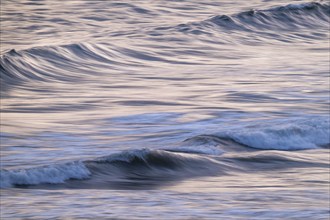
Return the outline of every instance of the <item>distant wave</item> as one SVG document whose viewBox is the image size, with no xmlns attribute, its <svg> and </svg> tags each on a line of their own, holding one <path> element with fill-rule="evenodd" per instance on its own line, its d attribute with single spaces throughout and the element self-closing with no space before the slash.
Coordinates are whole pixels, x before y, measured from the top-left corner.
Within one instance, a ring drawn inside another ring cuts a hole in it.
<svg viewBox="0 0 330 220">
<path fill-rule="evenodd" d="M 20 51 L 12 50 L 2 55 L 0 60 L 1 68 L 1 80 L 6 83 L 30 82 L 33 81 L 61 81 L 82 80 L 83 76 L 87 74 L 89 76 L 93 75 L 92 68 L 96 66 L 100 68 L 105 65 L 113 64 L 115 62 L 110 59 L 111 54 L 107 53 L 107 56 L 101 46 L 86 44 L 75 44 L 59 46 L 50 46 L 38 47 Z"/>
<path fill-rule="evenodd" d="M 200 176 L 217 175 L 226 175 L 233 172 L 248 171 L 250 166 L 254 167 L 262 162 L 264 166 L 259 169 L 265 169 L 267 163 L 272 168 L 286 168 L 292 166 L 328 166 L 324 164 L 311 162 L 309 158 L 298 158 L 287 151 L 301 150 L 330 147 L 330 122 L 328 117 L 316 117 L 302 120 L 274 120 L 262 123 L 260 122 L 243 127 L 230 129 L 226 131 L 211 135 L 201 135 L 190 138 L 175 146 L 165 148 L 157 150 L 143 149 L 129 150 L 90 160 L 65 163 L 27 169 L 15 170 L 1 170 L 1 187 L 6 188 L 16 186 L 21 186 L 47 184 L 60 184 L 59 187 L 122 187 L 123 182 L 132 187 L 140 182 L 154 184 L 165 184 L 171 181 Z M 278 151 L 264 151 L 268 149 Z"/>
<path fill-rule="evenodd" d="M 176 64 L 191 64 L 191 62 L 179 60 L 172 57 L 162 57 L 156 54 L 138 49 L 120 47 L 108 44 L 101 44 L 77 43 L 75 44 L 52 46 L 42 46 L 18 51 L 14 49 L 2 55 L 0 59 L 0 75 L 1 83 L 6 84 L 13 84 L 37 82 L 65 82 L 91 80 L 96 77 L 106 74 L 105 70 L 110 70 L 114 73 L 122 68 L 126 70 L 130 68 L 134 68 L 143 66 L 147 66 L 149 61 Z"/>
<path fill-rule="evenodd" d="M 302 28 L 314 29 L 323 28 L 324 30 L 328 30 L 330 7 L 329 3 L 310 2 L 311 3 L 292 4 L 265 9 L 260 10 L 256 9 L 246 11 L 231 15 L 217 15 L 205 20 L 187 23 L 178 25 L 174 29 L 181 32 L 197 35 L 211 35 L 217 32 L 223 33 L 235 31 L 251 32 L 265 37 L 269 35 L 269 37 L 278 38 L 279 31 L 284 31 L 293 32 Z M 161 27 L 157 30 L 166 30 L 173 29 L 173 27 Z M 306 36 L 305 37 L 317 38 L 317 36 Z"/>
<path fill-rule="evenodd" d="M 104 70 L 110 70 L 113 72 L 123 69 L 136 68 L 151 65 L 155 62 L 171 64 L 194 64 L 203 65 L 208 63 L 197 62 L 196 59 L 182 59 L 175 49 L 171 52 L 164 54 L 163 51 L 153 48 L 143 47 L 139 48 L 121 47 L 117 45 L 107 44 L 74 43 L 74 44 L 51 46 L 41 46 L 19 51 L 14 49 L 1 55 L 0 62 L 0 72 L 1 84 L 6 85 L 34 82 L 68 82 L 80 80 L 90 80 L 105 73 Z M 205 20 L 178 25 L 174 27 L 157 27 L 153 30 L 147 32 L 145 36 L 156 34 L 168 36 L 179 33 L 184 33 L 196 35 L 204 34 L 211 35 L 223 43 L 228 43 L 235 41 L 245 43 L 258 41 L 264 37 L 268 39 L 290 42 L 297 40 L 297 38 L 310 39 L 316 39 L 325 38 L 328 33 L 329 18 L 330 12 L 330 5 L 326 3 L 321 3 L 313 2 L 311 3 L 293 4 L 262 10 L 251 10 L 232 15 L 217 15 Z M 194 53 L 195 58 L 200 55 L 201 60 L 205 60 L 202 52 L 190 50 L 186 54 Z M 253 36 L 240 34 L 234 35 L 226 33 L 234 31 L 249 33 L 253 33 Z M 206 38 L 206 42 L 218 44 L 218 40 Z M 294 32 L 301 28 L 308 28 L 307 32 Z"/>
<path fill-rule="evenodd" d="M 306 27 L 311 28 L 322 27 L 326 27 L 329 22 L 330 9 L 330 5 L 314 2 L 311 3 L 291 4 L 284 6 L 275 7 L 267 10 L 252 10 L 243 12 L 230 16 L 225 15 L 217 16 L 211 18 L 206 20 L 206 24 L 212 24 L 229 29 L 246 30 L 244 31 L 255 30 L 269 29 L 273 30 L 282 29 L 287 29 L 292 30 L 297 28 Z"/>
</svg>

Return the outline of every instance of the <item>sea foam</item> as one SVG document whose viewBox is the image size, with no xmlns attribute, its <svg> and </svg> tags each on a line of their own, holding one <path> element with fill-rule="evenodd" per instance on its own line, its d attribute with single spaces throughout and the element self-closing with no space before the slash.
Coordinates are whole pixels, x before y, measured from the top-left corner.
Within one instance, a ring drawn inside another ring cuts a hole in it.
<svg viewBox="0 0 330 220">
<path fill-rule="evenodd" d="M 255 148 L 260 149 L 283 150 L 298 150 L 319 148 L 330 144 L 330 122 L 328 117 L 315 117 L 308 119 L 286 119 L 270 120 L 268 121 L 250 124 L 246 126 L 227 131 L 218 135 L 222 136 L 226 136 L 234 140 L 239 143 Z"/>
<path fill-rule="evenodd" d="M 77 162 L 73 162 L 64 164 L 57 164 L 27 169 L 13 170 L 1 170 L 0 175 L 1 179 L 0 186 L 2 188 L 6 188 L 11 187 L 14 185 L 33 185 L 47 183 L 53 184 L 62 183 L 66 180 L 71 179 L 84 179 L 88 178 L 91 174 L 89 170 L 85 166 L 83 162 L 75 161 Z"/>
</svg>

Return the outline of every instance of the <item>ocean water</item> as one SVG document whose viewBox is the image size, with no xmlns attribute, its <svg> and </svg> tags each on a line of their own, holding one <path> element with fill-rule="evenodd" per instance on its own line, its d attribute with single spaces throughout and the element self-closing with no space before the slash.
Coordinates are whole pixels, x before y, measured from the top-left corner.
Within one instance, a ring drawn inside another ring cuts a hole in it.
<svg viewBox="0 0 330 220">
<path fill-rule="evenodd" d="M 330 219 L 330 167 L 329 27 L 330 5 L 328 1 L 302 1 L 266 0 L 210 1 L 144 0 L 104 1 L 71 0 L 65 1 L 43 0 L 2 0 L 1 5 L 1 56 L 0 60 L 1 86 L 1 219 L 319 219 Z"/>
</svg>

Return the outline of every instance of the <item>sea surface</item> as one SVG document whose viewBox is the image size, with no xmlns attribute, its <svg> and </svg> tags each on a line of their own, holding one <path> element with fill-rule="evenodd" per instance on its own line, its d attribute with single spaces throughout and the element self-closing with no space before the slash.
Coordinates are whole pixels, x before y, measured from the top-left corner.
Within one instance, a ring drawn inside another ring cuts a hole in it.
<svg viewBox="0 0 330 220">
<path fill-rule="evenodd" d="M 83 0 L 56 1 L 52 0 L 2 0 L 1 5 L 1 56 L 0 60 L 1 86 L 1 219 L 229 219 L 298 219 L 328 220 L 330 216 L 330 118 L 329 31 L 330 3 L 326 1 L 253 0 L 249 1 L 209 0 L 202 1 L 156 0 L 91 1 Z"/>
</svg>

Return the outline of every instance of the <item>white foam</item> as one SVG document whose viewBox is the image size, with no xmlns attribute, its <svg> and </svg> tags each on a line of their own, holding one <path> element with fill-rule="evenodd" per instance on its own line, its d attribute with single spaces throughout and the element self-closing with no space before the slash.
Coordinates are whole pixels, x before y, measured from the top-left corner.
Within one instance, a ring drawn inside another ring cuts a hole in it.
<svg viewBox="0 0 330 220">
<path fill-rule="evenodd" d="M 28 169 L 14 170 L 0 170 L 0 188 L 7 188 L 13 185 L 32 185 L 46 183 L 62 183 L 66 180 L 71 179 L 83 179 L 88 178 L 91 174 L 89 170 L 85 166 L 82 162 L 71 162 L 73 163 L 59 164 L 46 166 Z"/>
<path fill-rule="evenodd" d="M 224 151 L 220 148 L 218 147 L 219 143 L 216 143 L 211 140 L 209 142 L 201 143 L 197 141 L 194 143 L 193 141 L 189 141 L 186 143 L 184 142 L 179 146 L 165 148 L 165 150 L 177 152 L 189 153 L 196 154 L 216 155 L 220 155 L 224 153 Z"/>
<path fill-rule="evenodd" d="M 178 152 L 190 153 L 197 154 L 215 155 L 220 155 L 224 153 L 223 149 L 222 151 L 218 146 L 211 146 L 201 145 L 203 146 L 199 146 L 191 147 L 187 146 L 177 147 L 172 149 L 168 149 L 168 150 Z"/>
<path fill-rule="evenodd" d="M 217 141 L 217 137 L 209 135 L 198 135 L 200 136 L 195 136 L 191 138 L 186 139 L 185 141 L 181 142 L 176 145 L 172 146 L 168 146 L 165 148 L 163 148 L 164 150 L 174 152 L 178 152 L 196 154 L 216 155 L 220 155 L 224 153 L 225 153 L 225 151 L 219 147 L 219 142 Z"/>
<path fill-rule="evenodd" d="M 319 146 L 329 144 L 330 142 L 330 124 L 329 117 L 313 117 L 308 119 L 298 119 L 292 120 L 286 119 L 272 120 L 261 123 L 256 123 L 237 129 L 233 129 L 225 132 L 225 136 L 229 137 L 238 142 L 254 148 L 262 149 L 285 150 L 298 150 L 318 148 Z M 224 136 L 224 133 L 219 135 Z"/>
</svg>

